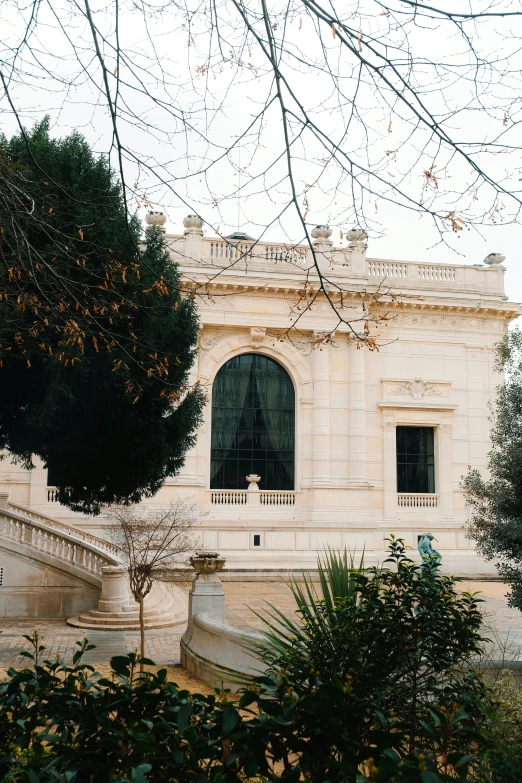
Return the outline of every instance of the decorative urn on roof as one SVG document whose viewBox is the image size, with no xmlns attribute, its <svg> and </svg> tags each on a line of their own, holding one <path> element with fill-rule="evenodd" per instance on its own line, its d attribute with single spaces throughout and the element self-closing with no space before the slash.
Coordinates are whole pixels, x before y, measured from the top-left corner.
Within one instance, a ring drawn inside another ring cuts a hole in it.
<svg viewBox="0 0 522 783">
<path fill-rule="evenodd" d="M 312 230 L 311 235 L 312 237 L 322 242 L 328 241 L 332 233 L 332 229 L 330 229 L 328 225 L 318 225 Z"/>
<path fill-rule="evenodd" d="M 506 257 L 503 254 L 494 252 L 487 255 L 483 262 L 485 265 L 492 266 L 497 266 L 502 264 Z"/>
<path fill-rule="evenodd" d="M 203 219 L 199 216 L 195 214 L 189 214 L 184 218 L 183 223 L 185 227 L 185 235 L 192 234 L 203 235 Z"/>
<path fill-rule="evenodd" d="M 350 244 L 355 243 L 365 243 L 368 238 L 367 234 L 361 227 L 355 227 L 347 232 L 347 239 Z"/>
<path fill-rule="evenodd" d="M 261 480 L 261 476 L 254 474 L 250 474 L 246 476 L 246 479 L 249 484 L 247 491 L 259 491 L 259 487 L 258 485 Z"/>
<path fill-rule="evenodd" d="M 163 234 L 166 232 L 164 227 L 167 219 L 165 215 L 162 211 L 158 210 L 151 210 L 146 214 L 145 219 L 146 223 L 148 227 L 156 226 L 159 227 Z"/>
</svg>

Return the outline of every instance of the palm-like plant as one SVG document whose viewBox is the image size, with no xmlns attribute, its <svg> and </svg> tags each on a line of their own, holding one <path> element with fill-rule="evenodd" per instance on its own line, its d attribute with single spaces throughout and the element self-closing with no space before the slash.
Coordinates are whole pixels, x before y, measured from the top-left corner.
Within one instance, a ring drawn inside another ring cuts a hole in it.
<svg viewBox="0 0 522 783">
<path fill-rule="evenodd" d="M 302 581 L 293 576 L 288 583 L 296 603 L 296 617 L 289 617 L 272 604 L 268 604 L 270 611 L 265 614 L 256 613 L 267 629 L 263 631 L 264 645 L 256 647 L 256 653 L 267 663 L 272 664 L 283 655 L 291 651 L 301 655 L 305 661 L 309 658 L 310 637 L 322 634 L 326 644 L 331 638 L 331 628 L 337 621 L 336 609 L 341 604 L 351 603 L 356 605 L 360 597 L 359 578 L 364 573 L 364 550 L 356 566 L 355 554 L 346 550 L 338 552 L 328 548 L 318 558 L 318 569 L 320 589 L 320 595 L 310 575 L 304 574 Z M 374 576 L 378 573 L 375 569 Z"/>
</svg>

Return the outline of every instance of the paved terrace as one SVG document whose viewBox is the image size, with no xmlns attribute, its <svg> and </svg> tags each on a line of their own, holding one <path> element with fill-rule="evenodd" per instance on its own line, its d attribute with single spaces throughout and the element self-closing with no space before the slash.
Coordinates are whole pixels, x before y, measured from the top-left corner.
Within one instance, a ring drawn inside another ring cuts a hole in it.
<svg viewBox="0 0 522 783">
<path fill-rule="evenodd" d="M 75 650 L 75 642 L 82 637 L 81 631 L 66 625 L 64 620 L 40 620 L 33 623 L 29 620 L 5 620 L 0 622 L 0 667 L 23 667 L 26 661 L 20 655 L 21 649 L 30 650 L 30 644 L 22 638 L 23 634 L 31 634 L 36 627 L 41 634 L 46 648 L 45 656 L 53 660 L 57 655 L 69 663 Z M 294 610 L 295 605 L 289 589 L 284 582 L 225 582 L 223 586 L 226 597 L 228 622 L 243 628 L 262 628 L 262 621 L 255 615 L 268 609 L 267 602 L 276 606 L 289 617 Z M 522 613 L 507 606 L 505 585 L 499 582 L 462 582 L 463 589 L 481 590 L 485 601 L 483 607 L 487 632 L 492 639 L 494 650 L 505 649 L 507 658 L 522 660 Z M 86 632 L 90 642 L 96 645 L 95 649 L 86 654 L 85 662 L 95 665 L 107 664 L 113 655 L 120 655 L 136 650 L 139 644 L 139 633 L 135 631 L 107 631 L 91 630 Z M 147 653 L 157 664 L 178 665 L 180 658 L 180 639 L 185 629 L 184 624 L 161 630 L 147 632 Z"/>
</svg>

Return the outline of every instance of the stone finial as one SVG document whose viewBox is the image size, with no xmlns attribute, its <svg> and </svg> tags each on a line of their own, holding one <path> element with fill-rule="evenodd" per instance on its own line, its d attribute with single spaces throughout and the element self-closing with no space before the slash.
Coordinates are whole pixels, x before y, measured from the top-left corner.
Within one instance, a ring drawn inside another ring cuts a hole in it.
<svg viewBox="0 0 522 783">
<path fill-rule="evenodd" d="M 189 214 L 184 218 L 183 223 L 185 230 L 184 235 L 192 234 L 202 236 L 203 234 L 203 220 L 200 216 L 193 214 Z"/>
<path fill-rule="evenodd" d="M 313 244 L 315 248 L 323 246 L 329 247 L 332 245 L 332 241 L 330 239 L 332 232 L 328 225 L 318 225 L 312 230 L 311 235 L 315 240 Z"/>
<path fill-rule="evenodd" d="M 165 233 L 165 229 L 164 227 L 167 219 L 165 215 L 162 211 L 157 210 L 151 210 L 146 214 L 145 219 L 148 228 L 149 227 L 155 226 L 159 227 L 162 233 Z"/>
<path fill-rule="evenodd" d="M 258 484 L 261 480 L 261 476 L 254 474 L 250 474 L 246 476 L 246 479 L 249 484 L 247 491 L 254 492 L 260 491 Z"/>
<path fill-rule="evenodd" d="M 314 239 L 329 239 L 332 233 L 332 229 L 330 229 L 328 225 L 318 225 L 312 230 L 311 234 Z"/>
<path fill-rule="evenodd" d="M 359 227 L 355 227 L 348 231 L 346 235 L 347 239 L 350 244 L 365 244 L 368 238 L 367 234 L 364 230 Z"/>
<path fill-rule="evenodd" d="M 504 254 L 494 252 L 487 255 L 483 262 L 485 265 L 492 266 L 497 266 L 502 264 L 506 258 Z"/>
</svg>

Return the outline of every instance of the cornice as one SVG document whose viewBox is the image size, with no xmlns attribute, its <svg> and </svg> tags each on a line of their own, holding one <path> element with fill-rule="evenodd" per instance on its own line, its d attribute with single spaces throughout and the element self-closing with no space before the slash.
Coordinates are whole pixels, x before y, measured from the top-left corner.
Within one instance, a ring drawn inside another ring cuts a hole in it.
<svg viewBox="0 0 522 783">
<path fill-rule="evenodd" d="M 401 315 L 411 315 L 422 316 L 444 314 L 482 320 L 502 319 L 507 323 L 522 314 L 522 309 L 519 304 L 498 300 L 482 299 L 480 305 L 465 299 L 454 297 L 430 302 L 407 301 L 374 303 L 367 301 L 368 312 L 372 315 L 388 315 L 387 323 L 392 324 Z M 295 307 L 297 299 L 304 290 L 302 286 L 280 286 L 268 283 L 261 285 L 254 281 L 250 283 L 215 283 L 203 286 L 190 282 L 187 287 L 196 292 L 197 301 L 206 309 L 234 309 L 233 300 L 238 297 L 258 298 L 285 301 Z M 341 310 L 349 311 L 361 305 L 360 291 L 342 293 L 343 304 L 341 308 L 341 294 L 334 292 L 330 293 L 335 305 Z M 329 314 L 334 317 L 331 307 L 324 294 L 319 293 L 307 316 L 324 316 Z M 309 288 L 309 294 L 314 292 Z"/>
</svg>

